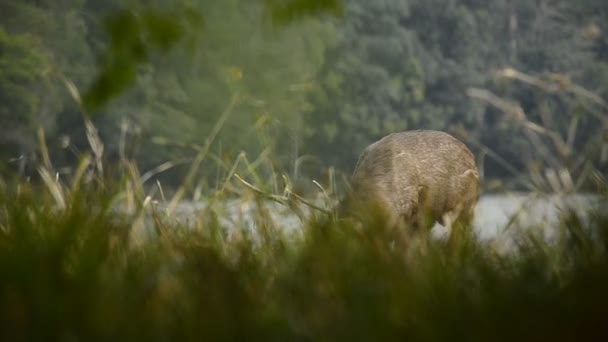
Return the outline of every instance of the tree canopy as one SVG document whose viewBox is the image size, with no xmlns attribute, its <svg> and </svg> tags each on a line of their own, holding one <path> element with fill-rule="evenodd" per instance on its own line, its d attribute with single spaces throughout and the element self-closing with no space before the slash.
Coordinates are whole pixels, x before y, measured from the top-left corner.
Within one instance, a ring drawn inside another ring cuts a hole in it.
<svg viewBox="0 0 608 342">
<path fill-rule="evenodd" d="M 296 174 L 319 178 L 330 165 L 349 174 L 362 148 L 387 133 L 412 129 L 439 129 L 455 134 L 472 147 L 487 180 L 497 180 L 511 188 L 523 186 L 520 174 L 564 167 L 576 176 L 592 170 L 607 171 L 606 138 L 608 83 L 608 5 L 605 1 L 527 0 L 391 0 L 378 2 L 361 0 L 231 0 L 129 1 L 72 0 L 68 1 L 0 1 L 0 120 L 0 172 L 27 172 L 23 167 L 36 156 L 36 128 L 43 127 L 57 168 L 68 167 L 88 145 L 83 117 L 92 118 L 105 144 L 104 158 L 114 162 L 125 152 L 147 170 L 167 162 L 189 161 L 213 134 L 218 119 L 224 122 L 212 148 L 215 158 L 230 160 L 243 151 L 252 159 L 271 152 L 275 166 Z M 169 184 L 183 175 L 178 167 L 163 174 Z M 209 167 L 200 172 L 211 182 L 216 172 Z M 318 163 L 298 163 L 312 155 Z"/>
</svg>

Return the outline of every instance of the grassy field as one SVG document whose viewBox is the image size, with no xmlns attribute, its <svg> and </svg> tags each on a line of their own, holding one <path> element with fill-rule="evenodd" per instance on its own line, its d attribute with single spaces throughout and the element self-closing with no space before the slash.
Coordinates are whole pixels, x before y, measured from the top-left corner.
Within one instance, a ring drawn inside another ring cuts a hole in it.
<svg viewBox="0 0 608 342">
<path fill-rule="evenodd" d="M 56 180 L 43 166 L 39 170 L 44 182 L 39 186 L 17 180 L 0 186 L 0 337 L 2 341 L 47 340 L 77 341 L 92 340 L 145 340 L 156 341 L 199 340 L 332 341 L 341 340 L 484 341 L 535 341 L 606 340 L 608 333 L 603 324 L 608 316 L 608 219 L 599 212 L 589 214 L 590 220 L 583 222 L 574 214 L 561 216 L 557 239 L 548 243 L 537 228 L 518 233 L 515 248 L 508 253 L 497 253 L 490 242 L 483 242 L 473 237 L 449 251 L 441 240 L 432 240 L 429 245 L 409 244 L 415 237 L 394 242 L 381 219 L 372 214 L 361 230 L 329 219 L 323 213 L 304 220 L 300 237 L 290 239 L 270 213 L 266 195 L 249 188 L 250 199 L 258 203 L 251 213 L 257 231 L 253 232 L 235 221 L 229 233 L 219 225 L 227 214 L 212 205 L 196 214 L 188 229 L 169 211 L 172 201 L 166 200 L 163 211 L 144 192 L 135 168 L 128 169 L 123 181 L 104 181 L 87 175 L 94 163 L 85 159 L 69 182 Z M 154 228 L 149 235 L 145 225 Z"/>
</svg>

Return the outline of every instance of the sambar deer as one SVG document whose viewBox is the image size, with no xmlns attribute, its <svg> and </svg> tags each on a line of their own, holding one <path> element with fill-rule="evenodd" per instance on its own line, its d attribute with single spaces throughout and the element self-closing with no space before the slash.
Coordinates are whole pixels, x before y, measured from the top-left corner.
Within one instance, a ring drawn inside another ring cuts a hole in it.
<svg viewBox="0 0 608 342">
<path fill-rule="evenodd" d="M 476 205 L 480 195 L 480 182 L 474 156 L 464 143 L 445 132 L 429 130 L 416 130 L 390 134 L 365 148 L 359 158 L 351 178 L 351 189 L 341 204 L 342 209 L 355 216 L 364 214 L 364 209 L 372 207 L 381 208 L 388 216 L 390 224 L 428 230 L 437 222 L 450 229 L 450 240 L 452 240 L 456 226 L 467 228 L 471 225 Z"/>
</svg>

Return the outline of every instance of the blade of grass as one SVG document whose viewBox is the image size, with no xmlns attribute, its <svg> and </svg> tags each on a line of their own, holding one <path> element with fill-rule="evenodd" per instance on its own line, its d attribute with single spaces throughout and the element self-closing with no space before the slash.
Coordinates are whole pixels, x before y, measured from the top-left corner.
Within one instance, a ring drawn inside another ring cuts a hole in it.
<svg viewBox="0 0 608 342">
<path fill-rule="evenodd" d="M 166 215 L 171 216 L 179 203 L 184 197 L 186 192 L 190 187 L 202 161 L 206 158 L 208 152 L 217 135 L 237 105 L 239 100 L 238 93 L 233 95 L 227 107 L 214 126 L 203 147 L 196 157 L 183 183 L 173 197 L 166 210 Z"/>
</svg>

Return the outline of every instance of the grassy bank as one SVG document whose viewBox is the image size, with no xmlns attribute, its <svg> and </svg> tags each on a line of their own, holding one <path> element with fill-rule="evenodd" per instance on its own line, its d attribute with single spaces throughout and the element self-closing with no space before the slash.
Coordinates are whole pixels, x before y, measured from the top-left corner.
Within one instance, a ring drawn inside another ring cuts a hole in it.
<svg viewBox="0 0 608 342">
<path fill-rule="evenodd" d="M 208 210 L 198 214 L 196 229 L 184 229 L 164 211 L 155 211 L 130 179 L 111 185 L 92 182 L 87 186 L 77 179 L 68 187 L 47 178 L 45 186 L 36 188 L 26 183 L 3 186 L 0 196 L 0 338 L 4 341 L 37 340 L 145 340 L 166 341 L 189 340 L 300 340 L 331 341 L 340 340 L 487 341 L 540 340 L 563 341 L 578 339 L 590 341 L 604 340 L 608 335 L 603 325 L 608 313 L 608 220 L 598 215 L 584 225 L 571 215 L 562 219 L 560 240 L 549 244 L 532 231 L 519 235 L 517 248 L 510 254 L 497 254 L 489 244 L 483 244 L 471 237 L 456 250 L 447 250 L 442 241 L 433 241 L 426 249 L 406 244 L 393 244 L 381 220 L 371 220 L 361 229 L 323 219 L 305 221 L 303 239 L 287 240 L 261 201 L 253 215 L 261 240 L 254 241 L 245 228 L 230 236 L 218 226 L 221 213 Z M 142 222 L 146 217 L 151 221 L 156 236 L 148 240 L 142 232 Z M 117 215 L 115 207 L 126 209 L 124 215 Z"/>
</svg>

